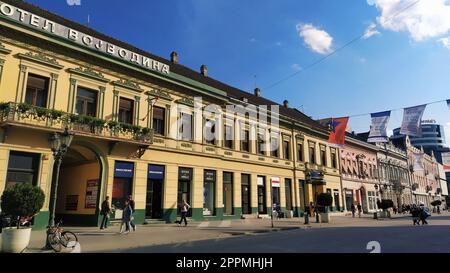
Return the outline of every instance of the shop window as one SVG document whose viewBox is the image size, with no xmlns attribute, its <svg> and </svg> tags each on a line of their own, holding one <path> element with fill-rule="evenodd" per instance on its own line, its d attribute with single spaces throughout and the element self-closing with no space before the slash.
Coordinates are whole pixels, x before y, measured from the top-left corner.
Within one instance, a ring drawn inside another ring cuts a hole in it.
<svg viewBox="0 0 450 273">
<path fill-rule="evenodd" d="M 214 215 L 215 192 L 216 172 L 217 171 L 209 170 L 205 170 L 204 173 L 204 190 L 203 215 L 206 216 L 210 216 Z"/>
<path fill-rule="evenodd" d="M 233 213 L 233 173 L 229 172 L 224 172 L 223 175 L 223 198 L 224 210 L 224 214 L 228 215 L 232 215 Z"/>
<path fill-rule="evenodd" d="M 287 210 L 291 210 L 293 209 L 292 198 L 292 190 L 291 179 L 285 179 L 285 186 L 286 204 L 286 208 Z"/>
<path fill-rule="evenodd" d="M 118 121 L 122 123 L 131 124 L 133 124 L 133 115 L 134 101 L 130 99 L 120 98 L 119 107 L 119 114 Z"/>
<path fill-rule="evenodd" d="M 82 115 L 90 116 L 95 117 L 97 112 L 97 92 L 82 87 L 78 87 L 77 91 L 76 106 L 76 113 Z"/>
<path fill-rule="evenodd" d="M 157 106 L 153 107 L 153 125 L 154 133 L 160 135 L 165 135 L 165 109 L 161 107 L 155 107 Z"/>
<path fill-rule="evenodd" d="M 47 107 L 47 101 L 49 85 L 49 78 L 44 77 L 31 74 L 29 74 L 27 80 L 26 92 L 25 103 L 35 106 L 40 107 Z"/>
<path fill-rule="evenodd" d="M 8 162 L 8 168 L 6 180 L 6 188 L 10 188 L 19 183 L 29 183 L 33 185 L 37 185 L 38 172 L 40 163 L 40 154 L 11 151 Z"/>
</svg>

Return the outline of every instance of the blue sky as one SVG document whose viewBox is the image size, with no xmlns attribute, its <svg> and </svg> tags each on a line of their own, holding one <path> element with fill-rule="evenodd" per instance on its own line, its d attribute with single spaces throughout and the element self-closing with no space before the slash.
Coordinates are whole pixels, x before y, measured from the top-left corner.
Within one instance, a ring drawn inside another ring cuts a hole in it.
<svg viewBox="0 0 450 273">
<path fill-rule="evenodd" d="M 285 99 L 289 100 L 291 107 L 296 107 L 314 118 L 336 117 L 381 111 L 416 105 L 450 98 L 450 7 L 445 0 L 422 0 L 414 5 L 415 0 L 285 0 L 281 1 L 267 0 L 173 0 L 159 1 L 137 0 L 130 1 L 116 0 L 81 0 L 81 6 L 69 6 L 66 0 L 30 0 L 28 1 L 80 23 L 86 23 L 89 14 L 92 28 L 168 59 L 171 50 L 178 51 L 181 64 L 198 70 L 201 64 L 207 64 L 209 76 L 252 93 L 256 82 L 264 96 L 281 103 Z M 290 79 L 270 88 L 272 84 L 321 58 L 364 32 L 372 24 L 377 24 L 369 38 L 360 40 L 312 68 L 301 72 Z M 450 129 L 450 111 L 444 103 L 427 106 L 424 118 L 433 118 Z M 368 131 L 370 123 L 370 115 L 350 119 L 350 127 L 357 132 Z M 403 111 L 394 111 L 391 118 L 390 129 L 400 126 Z"/>
</svg>

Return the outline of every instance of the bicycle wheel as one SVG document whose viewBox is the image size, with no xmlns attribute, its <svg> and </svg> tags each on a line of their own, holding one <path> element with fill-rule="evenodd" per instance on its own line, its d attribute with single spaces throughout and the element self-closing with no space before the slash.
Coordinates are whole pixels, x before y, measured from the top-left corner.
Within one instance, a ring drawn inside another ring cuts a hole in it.
<svg viewBox="0 0 450 273">
<path fill-rule="evenodd" d="M 50 233 L 49 235 L 48 233 L 47 239 L 50 245 L 55 252 L 60 252 L 62 248 L 60 241 L 59 235 L 56 233 Z"/>
<path fill-rule="evenodd" d="M 75 245 L 76 247 L 78 241 L 77 237 L 74 233 L 69 231 L 66 231 L 61 234 L 61 243 L 64 247 L 69 248 L 75 248 Z"/>
</svg>

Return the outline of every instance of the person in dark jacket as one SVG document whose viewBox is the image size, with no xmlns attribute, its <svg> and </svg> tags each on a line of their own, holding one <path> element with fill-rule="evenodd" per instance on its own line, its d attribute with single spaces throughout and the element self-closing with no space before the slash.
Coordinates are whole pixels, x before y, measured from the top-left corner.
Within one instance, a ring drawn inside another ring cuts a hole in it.
<svg viewBox="0 0 450 273">
<path fill-rule="evenodd" d="M 127 234 L 130 232 L 131 226 L 130 228 L 130 223 L 132 218 L 133 210 L 131 209 L 130 202 L 129 200 L 126 200 L 124 206 L 125 204 L 124 210 L 123 208 L 122 222 L 120 230 L 121 235 L 123 233 Z M 125 232 L 123 232 L 123 226 L 125 226 Z"/>
<path fill-rule="evenodd" d="M 357 205 L 358 213 L 358 217 L 361 218 L 362 211 L 362 207 L 361 204 L 359 204 Z"/>
<path fill-rule="evenodd" d="M 354 204 L 352 202 L 351 207 L 352 217 L 355 218 L 356 209 Z"/>
<path fill-rule="evenodd" d="M 190 208 L 190 206 L 184 199 L 180 205 L 181 217 L 182 218 L 178 221 L 175 222 L 180 226 L 181 226 L 182 221 L 184 221 L 184 225 L 187 226 L 187 219 L 186 219 L 188 212 Z"/>
<path fill-rule="evenodd" d="M 129 204 L 134 214 L 135 208 L 135 202 L 132 197 L 132 195 L 129 195 L 128 198 Z M 136 226 L 134 222 L 133 223 L 134 218 L 132 217 L 130 221 L 130 224 L 133 229 L 134 233 L 136 230 Z"/>
<path fill-rule="evenodd" d="M 100 228 L 101 230 L 109 228 L 108 227 L 108 221 L 110 216 L 111 210 L 111 208 L 109 202 L 109 196 L 106 196 L 106 199 L 102 202 L 101 209 L 101 214 L 103 217 Z"/>
<path fill-rule="evenodd" d="M 413 225 L 420 225 L 420 209 L 415 205 L 413 205 L 410 210 L 413 220 Z"/>
</svg>

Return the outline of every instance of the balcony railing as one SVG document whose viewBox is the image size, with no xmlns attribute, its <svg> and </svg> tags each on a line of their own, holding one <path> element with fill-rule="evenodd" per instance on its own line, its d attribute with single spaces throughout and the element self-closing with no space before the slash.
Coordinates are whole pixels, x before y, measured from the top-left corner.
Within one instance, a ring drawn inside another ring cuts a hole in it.
<svg viewBox="0 0 450 273">
<path fill-rule="evenodd" d="M 108 121 L 94 117 L 67 113 L 62 111 L 32 106 L 25 103 L 0 103 L 0 123 L 18 124 L 31 127 L 39 127 L 49 129 L 62 130 L 66 128 L 80 134 L 106 138 L 123 141 L 137 142 L 151 144 L 153 136 L 153 130 L 148 128 L 112 121 Z"/>
</svg>

